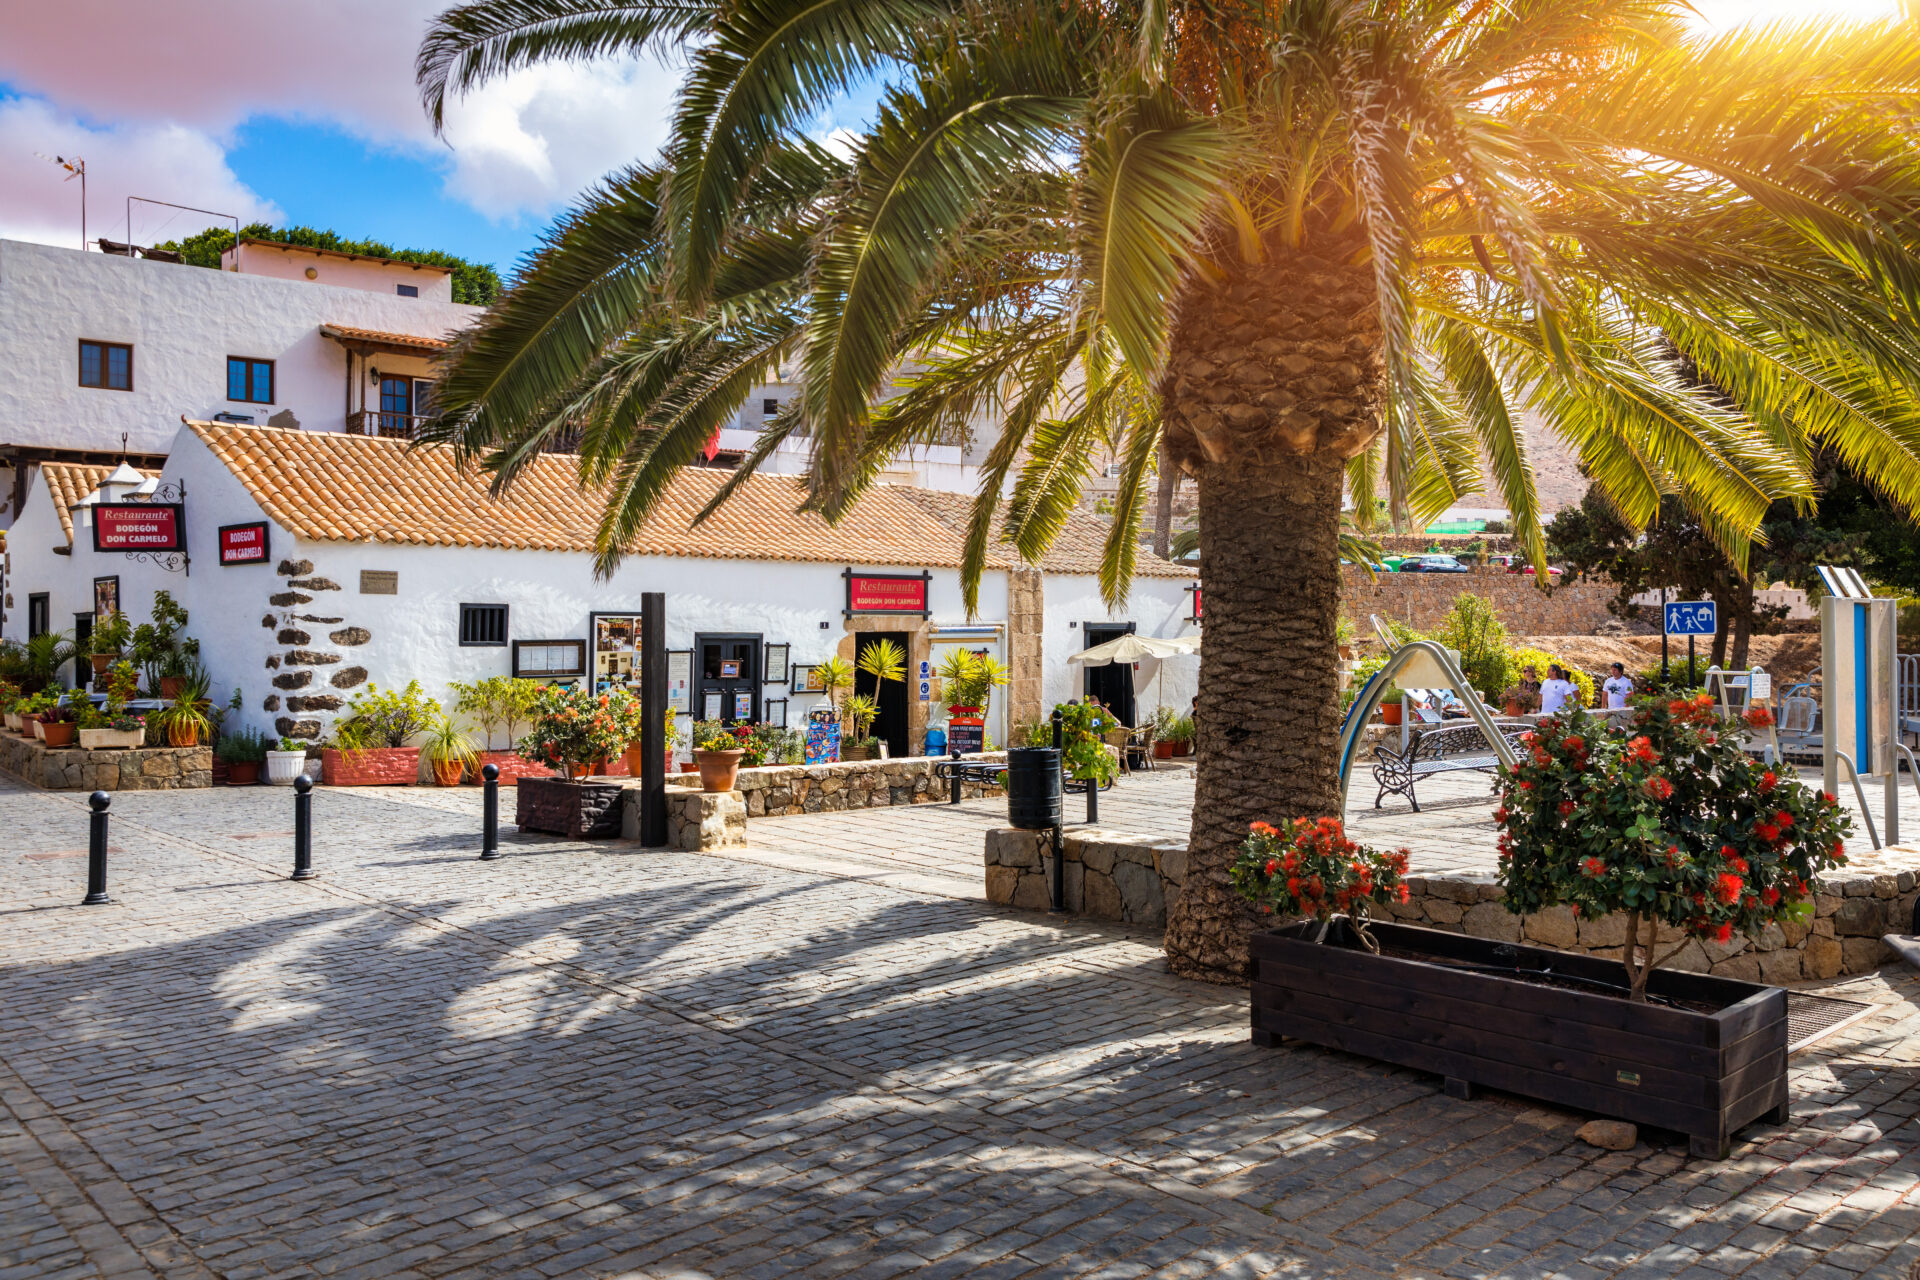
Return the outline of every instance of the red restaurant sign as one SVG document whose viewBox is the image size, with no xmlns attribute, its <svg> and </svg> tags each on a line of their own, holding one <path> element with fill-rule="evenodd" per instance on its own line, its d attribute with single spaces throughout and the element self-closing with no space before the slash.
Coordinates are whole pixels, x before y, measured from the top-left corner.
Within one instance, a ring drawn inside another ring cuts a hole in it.
<svg viewBox="0 0 1920 1280">
<path fill-rule="evenodd" d="M 224 566 L 265 563 L 270 557 L 268 524 L 262 521 L 220 527 L 218 546 L 220 564 Z"/>
<path fill-rule="evenodd" d="M 1200 622 L 1203 616 L 1203 608 L 1202 587 L 1196 584 L 1189 588 L 1193 595 L 1193 607 L 1192 616 L 1187 620 L 1191 622 Z"/>
<path fill-rule="evenodd" d="M 928 613 L 928 573 L 913 575 L 860 574 L 848 569 L 843 575 L 847 582 L 846 614 L 916 614 L 925 617 Z"/>
<path fill-rule="evenodd" d="M 139 503 L 97 504 L 92 509 L 94 551 L 99 552 L 172 552 L 184 550 L 182 533 L 183 509 L 182 504 Z"/>
</svg>

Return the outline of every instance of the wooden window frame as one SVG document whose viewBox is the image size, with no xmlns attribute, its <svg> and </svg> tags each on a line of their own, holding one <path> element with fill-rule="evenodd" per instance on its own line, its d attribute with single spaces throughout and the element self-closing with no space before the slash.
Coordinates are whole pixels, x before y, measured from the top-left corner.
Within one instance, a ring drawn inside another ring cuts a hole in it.
<svg viewBox="0 0 1920 1280">
<path fill-rule="evenodd" d="M 276 403 L 277 391 L 277 369 L 275 360 L 241 356 L 229 354 L 227 358 L 228 364 L 228 390 L 231 391 L 231 363 L 241 361 L 247 368 L 243 381 L 245 390 L 251 391 L 253 366 L 265 364 L 268 371 L 268 398 L 263 400 L 253 398 L 249 395 L 240 397 L 226 396 L 229 403 L 272 405 Z"/>
<path fill-rule="evenodd" d="M 132 392 L 135 388 L 134 353 L 133 344 L 90 339 L 78 339 L 76 377 L 78 386 L 88 389 L 99 389 Z M 115 348 L 127 352 L 127 384 L 124 388 L 112 386 L 106 379 L 110 378 L 110 363 L 107 353 Z M 91 345 L 101 349 L 100 371 L 103 381 L 92 384 L 84 382 L 84 348 Z"/>
</svg>

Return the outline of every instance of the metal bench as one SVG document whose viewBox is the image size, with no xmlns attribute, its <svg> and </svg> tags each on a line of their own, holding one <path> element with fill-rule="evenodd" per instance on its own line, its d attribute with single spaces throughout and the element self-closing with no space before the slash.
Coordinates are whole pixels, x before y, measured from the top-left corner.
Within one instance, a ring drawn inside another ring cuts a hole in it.
<svg viewBox="0 0 1920 1280">
<path fill-rule="evenodd" d="M 1496 772 L 1501 766 L 1501 758 L 1477 725 L 1470 722 L 1422 729 L 1416 733 L 1403 751 L 1383 744 L 1376 747 L 1373 771 L 1379 787 L 1374 806 L 1379 809 L 1386 794 L 1402 794 L 1409 800 L 1415 813 L 1421 811 L 1414 788 L 1420 778 L 1442 773 L 1460 771 Z M 1495 725 L 1507 742 L 1519 750 L 1521 737 L 1532 730 L 1530 725 L 1518 723 L 1509 725 Z"/>
<path fill-rule="evenodd" d="M 950 783 L 950 803 L 956 805 L 962 802 L 962 788 L 964 783 L 973 783 L 985 786 L 998 786 L 1000 777 L 1007 767 L 1004 763 L 962 761 L 956 756 L 933 765 L 933 774 L 936 779 Z"/>
</svg>

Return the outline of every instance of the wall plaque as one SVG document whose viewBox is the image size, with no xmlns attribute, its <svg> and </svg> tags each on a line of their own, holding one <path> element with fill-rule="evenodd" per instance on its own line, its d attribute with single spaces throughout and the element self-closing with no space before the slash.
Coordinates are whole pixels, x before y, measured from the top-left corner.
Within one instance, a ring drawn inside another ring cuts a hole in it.
<svg viewBox="0 0 1920 1280">
<path fill-rule="evenodd" d="M 359 585 L 360 594 L 397 595 L 398 571 L 384 571 L 364 570 L 360 572 Z"/>
</svg>

